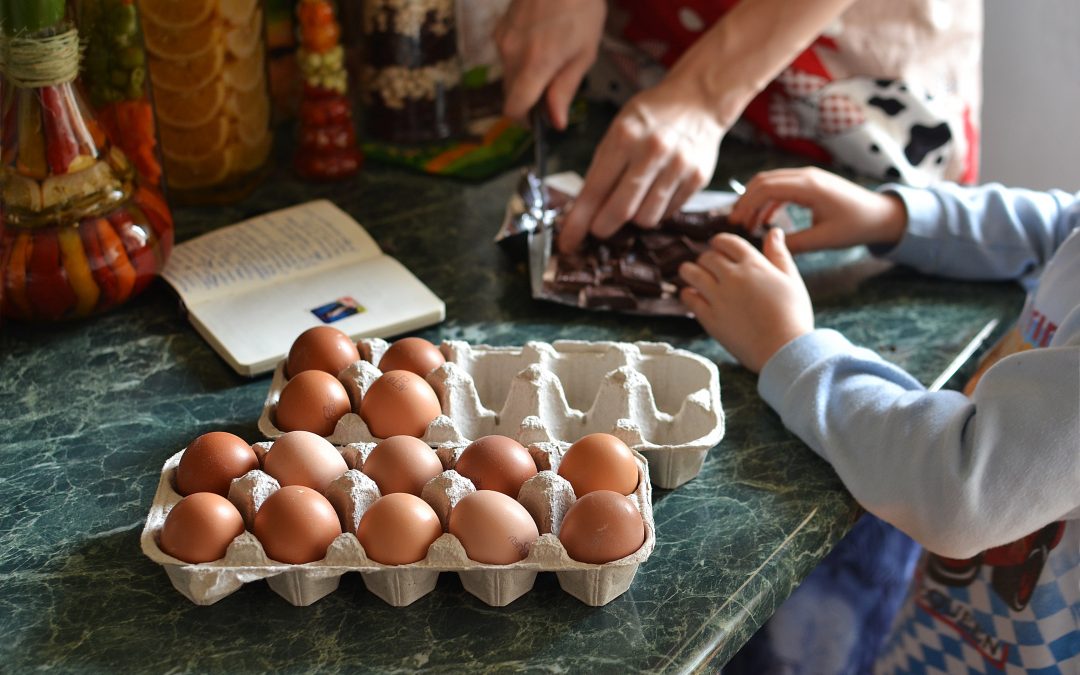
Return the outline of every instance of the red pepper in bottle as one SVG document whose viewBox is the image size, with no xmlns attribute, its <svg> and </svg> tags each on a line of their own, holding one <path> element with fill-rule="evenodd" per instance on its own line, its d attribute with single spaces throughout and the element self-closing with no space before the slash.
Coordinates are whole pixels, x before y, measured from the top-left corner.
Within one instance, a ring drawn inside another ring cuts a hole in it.
<svg viewBox="0 0 1080 675">
<path fill-rule="evenodd" d="M 40 109 L 32 91 L 25 90 L 17 93 L 18 123 L 18 152 L 16 169 L 21 175 L 36 179 L 44 179 L 48 174 L 48 167 L 46 163 L 44 137 Z"/>
<path fill-rule="evenodd" d="M 19 232 L 11 244 L 11 255 L 7 262 L 4 284 L 4 299 L 5 307 L 11 309 L 10 314 L 24 318 L 32 316 L 26 285 L 26 276 L 33 247 L 33 240 L 30 234 L 26 232 Z"/>
<path fill-rule="evenodd" d="M 106 262 L 106 258 L 97 234 L 97 218 L 86 218 L 79 225 L 79 235 L 89 260 L 97 261 L 91 270 L 95 282 L 101 291 L 100 307 L 112 307 L 121 301 L 119 281 L 116 274 Z"/>
<path fill-rule="evenodd" d="M 38 233 L 35 238 L 28 269 L 27 288 L 28 298 L 36 313 L 53 320 L 63 318 L 76 304 L 77 298 L 68 280 L 66 271 L 62 263 L 58 239 L 56 233 Z"/>
<path fill-rule="evenodd" d="M 146 287 L 153 278 L 159 266 L 155 256 L 156 240 L 150 227 L 141 225 L 134 222 L 131 215 L 125 210 L 117 210 L 107 216 L 108 221 L 113 227 L 121 240 L 135 271 L 134 293 L 138 293 Z"/>
<path fill-rule="evenodd" d="M 79 146 L 68 118 L 68 108 L 64 101 L 60 86 L 46 86 L 39 89 L 41 100 L 42 121 L 45 134 L 45 146 L 46 157 L 50 170 L 54 175 L 67 173 L 70 166 L 79 154 Z"/>
<path fill-rule="evenodd" d="M 132 294 L 136 279 L 136 271 L 130 260 L 120 237 L 107 218 L 96 218 L 96 231 L 104 258 L 110 269 L 114 272 L 117 282 L 117 296 L 118 302 L 125 300 Z"/>
</svg>

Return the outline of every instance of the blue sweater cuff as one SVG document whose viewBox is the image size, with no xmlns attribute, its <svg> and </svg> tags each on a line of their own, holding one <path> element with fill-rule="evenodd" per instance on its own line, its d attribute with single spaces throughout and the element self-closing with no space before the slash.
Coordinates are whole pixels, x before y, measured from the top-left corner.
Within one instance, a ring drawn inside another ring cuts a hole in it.
<svg viewBox="0 0 1080 675">
<path fill-rule="evenodd" d="M 758 393 L 769 406 L 783 415 L 782 405 L 786 394 L 792 382 L 815 363 L 832 355 L 851 351 L 854 347 L 843 335 L 832 329 L 818 329 L 794 339 L 778 351 L 762 368 L 758 382 Z"/>
<path fill-rule="evenodd" d="M 877 191 L 896 195 L 903 202 L 907 216 L 907 224 L 904 235 L 899 243 L 891 247 L 870 247 L 873 254 L 891 261 L 924 269 L 936 269 L 941 248 L 935 229 L 941 213 L 941 205 L 939 199 L 931 190 L 914 188 L 893 184 L 880 187 Z"/>
</svg>

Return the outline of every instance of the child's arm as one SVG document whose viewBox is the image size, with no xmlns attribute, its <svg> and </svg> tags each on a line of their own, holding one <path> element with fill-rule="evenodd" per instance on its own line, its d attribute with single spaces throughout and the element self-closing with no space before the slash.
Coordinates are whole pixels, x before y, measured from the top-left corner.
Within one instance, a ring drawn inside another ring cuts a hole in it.
<svg viewBox="0 0 1080 675">
<path fill-rule="evenodd" d="M 786 345 L 765 365 L 758 383 L 759 394 L 782 416 L 783 423 L 833 466 L 846 486 L 865 509 L 902 529 L 933 553 L 962 559 L 992 547 L 1014 541 L 1055 520 L 1080 516 L 1080 308 L 1060 330 L 1054 348 L 1030 350 L 1005 359 L 987 372 L 971 399 L 951 390 L 929 393 L 909 375 L 868 350 L 855 347 L 835 331 L 821 330 L 808 333 Z"/>
<path fill-rule="evenodd" d="M 1080 517 L 1080 301 L 1058 328 L 1050 347 L 1010 356 L 989 371 L 971 399 L 956 392 L 929 393 L 907 373 L 828 330 L 814 331 L 811 304 L 779 230 L 767 235 L 763 255 L 732 234 L 713 239 L 712 250 L 681 270 L 690 287 L 681 296 L 708 332 L 749 368 L 760 371 L 759 392 L 795 433 L 832 464 L 850 491 L 864 507 L 909 533 L 931 551 L 952 557 L 964 557 L 1023 536 L 1056 519 Z M 941 218 L 935 223 L 919 219 L 922 205 L 908 198 L 903 211 L 912 210 L 915 241 L 923 241 L 923 231 L 942 237 L 957 255 L 980 258 L 975 263 L 939 257 L 932 265 L 1023 271 L 1041 266 L 1080 219 L 1057 194 L 1044 197 L 1025 192 L 1011 202 L 1000 188 L 988 188 L 974 205 L 944 191 L 931 193 Z M 814 237 L 813 245 L 897 244 L 892 224 L 898 199 L 818 176 L 822 181 L 805 188 L 798 200 L 815 208 Z M 739 202 L 751 214 L 768 207 L 765 200 Z M 1080 239 L 1072 239 L 1065 251 L 1080 262 Z M 997 247 L 988 255 L 972 250 L 974 240 Z M 922 246 L 906 247 L 909 235 L 891 253 L 918 252 Z M 787 190 L 773 199 L 796 199 Z M 976 213 L 988 218 L 977 230 Z M 796 172 L 787 178 L 806 178 L 806 172 Z"/>
</svg>

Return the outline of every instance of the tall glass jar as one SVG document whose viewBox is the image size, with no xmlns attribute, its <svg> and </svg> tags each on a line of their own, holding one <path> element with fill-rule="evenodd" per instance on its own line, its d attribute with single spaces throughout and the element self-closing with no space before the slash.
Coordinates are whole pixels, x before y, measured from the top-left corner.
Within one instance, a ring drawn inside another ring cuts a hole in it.
<svg viewBox="0 0 1080 675">
<path fill-rule="evenodd" d="M 462 134 L 465 124 L 462 91 L 462 71 L 457 49 L 455 0 L 363 0 L 363 36 L 365 52 L 361 91 L 367 135 L 372 139 L 391 143 L 408 144 L 442 140 Z"/>
<path fill-rule="evenodd" d="M 271 112 L 265 57 L 264 17 L 259 0 L 137 0 L 143 33 L 170 198 L 177 203 L 225 203 L 244 198 L 260 180 L 272 147 Z"/>
<path fill-rule="evenodd" d="M 75 82 L 79 69 L 79 34 L 65 18 L 64 0 L 5 0 L 0 6 L 0 49 L 2 137 L 0 141 L 0 220 L 4 224 L 0 270 L 4 287 L 3 314 L 24 320 L 56 320 L 82 317 L 113 307 L 141 291 L 164 265 L 173 244 L 173 222 L 161 194 L 151 185 L 141 184 L 124 150 L 111 143 L 80 94 Z"/>
</svg>

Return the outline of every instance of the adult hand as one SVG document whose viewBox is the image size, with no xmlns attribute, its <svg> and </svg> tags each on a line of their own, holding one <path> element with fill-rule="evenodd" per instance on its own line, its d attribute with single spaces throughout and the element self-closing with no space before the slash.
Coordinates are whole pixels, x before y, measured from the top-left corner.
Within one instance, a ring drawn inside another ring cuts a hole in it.
<svg viewBox="0 0 1080 675">
<path fill-rule="evenodd" d="M 725 131 L 715 114 L 714 106 L 692 80 L 669 77 L 661 83 L 634 96 L 621 110 L 600 142 L 584 181 L 584 186 L 564 220 L 558 242 L 560 251 L 568 253 L 577 248 L 589 233 L 601 238 L 609 237 L 630 220 L 643 227 L 655 227 L 664 216 L 677 210 L 690 196 L 708 183 L 715 168 L 719 145 Z"/>
<path fill-rule="evenodd" d="M 907 216 L 902 201 L 894 195 L 873 192 L 826 171 L 815 168 L 773 170 L 758 174 L 746 185 L 746 191 L 733 207 L 729 220 L 752 230 L 767 222 L 773 211 L 783 202 L 793 202 L 809 208 L 813 215 L 813 227 L 789 235 L 787 245 L 792 253 L 869 244 L 893 245 L 899 242 L 906 228 Z"/>
<path fill-rule="evenodd" d="M 549 119 L 556 128 L 563 129 L 567 126 L 570 103 L 585 74 L 596 59 L 606 17 L 606 0 L 514 0 L 496 26 L 494 37 L 504 68 L 503 74 L 505 90 L 504 114 L 512 119 L 524 120 L 530 110 L 542 97 L 546 98 Z"/>
<path fill-rule="evenodd" d="M 790 341 L 814 329 L 812 305 L 804 283 L 786 246 L 782 230 L 773 227 L 764 238 L 764 253 L 760 253 L 743 238 L 732 234 L 719 234 L 710 241 L 710 249 L 701 255 L 696 263 L 683 263 L 679 273 L 689 285 L 681 291 L 680 297 L 709 334 L 752 372 L 759 372 L 773 355 Z"/>
</svg>

